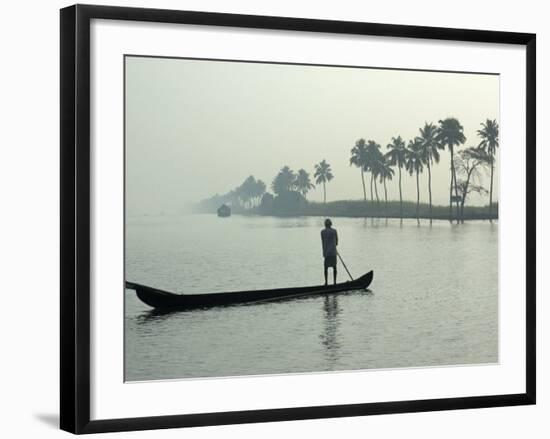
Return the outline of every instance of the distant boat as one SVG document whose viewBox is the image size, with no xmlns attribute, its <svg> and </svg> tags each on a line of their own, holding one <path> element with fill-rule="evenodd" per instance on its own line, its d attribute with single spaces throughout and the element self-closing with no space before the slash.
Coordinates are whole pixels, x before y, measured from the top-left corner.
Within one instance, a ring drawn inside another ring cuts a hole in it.
<svg viewBox="0 0 550 439">
<path fill-rule="evenodd" d="M 296 298 L 339 293 L 347 291 L 367 289 L 373 278 L 373 270 L 357 279 L 333 285 L 326 285 L 303 287 L 282 288 L 278 289 L 204 294 L 176 294 L 132 282 L 125 281 L 126 288 L 135 290 L 139 299 L 151 307 L 166 310 L 180 310 L 232 305 L 236 304 L 255 303 Z"/>
<path fill-rule="evenodd" d="M 224 204 L 217 209 L 217 213 L 218 217 L 227 217 L 231 216 L 231 209 L 228 205 Z"/>
</svg>

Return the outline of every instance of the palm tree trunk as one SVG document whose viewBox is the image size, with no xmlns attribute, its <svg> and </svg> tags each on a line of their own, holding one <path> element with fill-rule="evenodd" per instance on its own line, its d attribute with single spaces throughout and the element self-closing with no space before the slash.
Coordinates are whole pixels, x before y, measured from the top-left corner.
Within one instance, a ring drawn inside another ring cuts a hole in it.
<svg viewBox="0 0 550 439">
<path fill-rule="evenodd" d="M 387 208 L 388 206 L 387 191 L 386 179 L 384 177 L 383 182 L 384 186 L 385 202 L 385 214 L 387 220 L 388 215 Z"/>
<path fill-rule="evenodd" d="M 370 188 L 371 202 L 372 204 L 374 200 L 373 195 L 373 174 L 371 170 L 371 175 Z"/>
<path fill-rule="evenodd" d="M 430 161 L 429 158 L 427 162 L 428 174 L 428 178 L 429 198 L 429 202 L 430 220 L 430 224 L 431 224 L 433 220 L 432 207 L 432 201 L 431 182 L 431 172 Z"/>
<path fill-rule="evenodd" d="M 377 189 L 377 183 L 375 178 L 374 180 L 374 185 L 375 193 L 376 197 L 377 205 L 379 205 L 379 197 Z"/>
<path fill-rule="evenodd" d="M 460 200 L 458 193 L 458 184 L 456 174 L 456 170 L 454 170 L 455 191 L 456 204 L 456 208 L 457 222 L 458 223 L 459 214 L 459 210 Z"/>
<path fill-rule="evenodd" d="M 417 192 L 417 208 L 416 210 L 417 222 L 419 225 L 419 202 L 420 198 L 419 183 L 419 174 L 418 170 L 416 170 L 416 174 Z"/>
<path fill-rule="evenodd" d="M 451 156 L 451 176 L 449 194 L 449 220 L 452 224 L 453 219 L 452 216 L 452 198 L 453 190 L 452 192 L 453 186 L 454 172 L 453 147 L 449 144 L 449 148 Z"/>
<path fill-rule="evenodd" d="M 456 206 L 456 213 L 458 217 L 458 211 L 460 204 L 460 199 L 458 195 L 458 182 L 456 178 L 456 170 L 455 173 L 455 188 Z"/>
<path fill-rule="evenodd" d="M 362 167 L 361 170 L 361 174 L 363 190 L 364 194 L 364 199 L 366 205 L 366 190 L 364 176 L 364 171 Z"/>
<path fill-rule="evenodd" d="M 399 167 L 399 210 L 401 214 L 401 219 L 403 219 L 403 194 L 401 191 L 401 166 L 397 166 Z"/>
<path fill-rule="evenodd" d="M 459 206 L 458 187 L 456 175 L 456 170 L 454 166 L 454 150 L 451 159 L 452 175 L 454 178 L 455 195 L 456 203 L 456 212 L 457 224 L 459 221 Z"/>
<path fill-rule="evenodd" d="M 323 182 L 324 199 L 324 204 L 326 204 L 326 186 L 324 181 Z"/>
<path fill-rule="evenodd" d="M 492 223 L 492 216 L 491 218 L 492 210 L 492 201 L 493 187 L 493 183 L 494 163 L 494 157 L 492 157 L 491 160 L 491 170 L 490 187 L 490 191 L 489 210 L 489 218 Z"/>
</svg>

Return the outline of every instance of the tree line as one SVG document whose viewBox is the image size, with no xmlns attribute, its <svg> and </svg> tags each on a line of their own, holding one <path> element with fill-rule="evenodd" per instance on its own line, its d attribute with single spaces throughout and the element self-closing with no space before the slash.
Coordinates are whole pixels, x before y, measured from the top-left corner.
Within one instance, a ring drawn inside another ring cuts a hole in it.
<svg viewBox="0 0 550 439">
<path fill-rule="evenodd" d="M 229 204 L 235 208 L 250 209 L 258 206 L 263 196 L 266 192 L 266 184 L 261 180 L 256 180 L 254 176 L 251 175 L 244 180 L 242 184 L 224 194 L 217 194 L 209 198 L 203 200 L 199 202 L 198 207 L 199 211 L 214 211 L 223 204 Z"/>
<path fill-rule="evenodd" d="M 469 147 L 461 151 L 456 150 L 466 142 L 463 127 L 457 119 L 452 117 L 439 121 L 438 125 L 427 123 L 419 130 L 419 135 L 405 143 L 401 136 L 393 137 L 386 147 L 388 151 L 384 155 L 379 144 L 371 140 L 359 139 L 351 151 L 350 165 L 354 165 L 361 170 L 364 198 L 366 202 L 364 174 L 369 172 L 371 176 L 371 202 L 373 198 L 372 189 L 373 184 L 378 203 L 377 180 L 384 184 L 385 201 L 387 205 L 387 192 L 386 181 L 392 179 L 397 168 L 401 217 L 403 200 L 402 193 L 402 170 L 416 176 L 417 198 L 417 221 L 419 217 L 420 191 L 419 176 L 426 168 L 428 175 L 428 192 L 430 215 L 432 221 L 432 188 L 431 175 L 432 167 L 440 161 L 440 151 L 447 149 L 450 155 L 449 220 L 453 221 L 453 203 L 456 203 L 456 220 L 463 219 L 464 206 L 468 194 L 474 192 L 483 193 L 487 191 L 479 184 L 480 170 L 490 166 L 489 217 L 492 213 L 493 180 L 495 155 L 499 140 L 499 128 L 496 120 L 487 119 L 477 132 L 480 141 L 478 145 Z M 457 179 L 457 173 L 461 179 Z"/>
<path fill-rule="evenodd" d="M 447 150 L 450 156 L 449 199 L 449 220 L 464 220 L 464 207 L 469 193 L 489 194 L 488 218 L 492 218 L 493 183 L 496 151 L 499 145 L 499 126 L 496 120 L 487 119 L 477 131 L 479 144 L 459 150 L 466 142 L 463 125 L 455 118 L 450 117 L 439 121 L 437 125 L 427 122 L 419 130 L 419 134 L 407 142 L 400 136 L 392 137 L 384 152 L 381 145 L 373 140 L 358 139 L 350 151 L 349 165 L 357 167 L 360 171 L 363 199 L 367 203 L 367 189 L 364 177 L 370 178 L 370 202 L 380 204 L 378 185 L 381 184 L 384 192 L 385 207 L 387 211 L 388 197 L 387 182 L 398 176 L 400 215 L 403 219 L 402 171 L 407 172 L 416 179 L 416 217 L 419 222 L 420 192 L 419 176 L 426 170 L 428 175 L 429 218 L 432 222 L 432 168 L 440 162 L 440 152 Z M 291 192 L 300 193 L 306 200 L 308 192 L 315 188 L 315 184 L 323 186 L 323 204 L 327 201 L 327 185 L 334 177 L 330 164 L 324 159 L 314 166 L 314 185 L 308 172 L 304 168 L 295 172 L 288 166 L 283 166 L 274 178 L 271 184 L 272 192 L 279 196 Z M 223 196 L 217 196 L 210 198 L 215 202 L 222 201 L 250 208 L 259 206 L 263 196 L 266 195 L 266 184 L 250 175 L 241 185 Z M 488 190 L 480 184 L 482 170 L 490 170 L 490 185 Z"/>
<path fill-rule="evenodd" d="M 482 193 L 489 192 L 489 217 L 492 215 L 492 204 L 495 154 L 499 144 L 499 127 L 496 120 L 487 119 L 477 132 L 480 141 L 478 145 L 457 151 L 466 141 L 463 127 L 456 118 L 445 118 L 436 124 L 426 123 L 419 130 L 419 135 L 405 143 L 401 136 L 393 137 L 386 147 L 388 151 L 383 154 L 381 145 L 372 140 L 358 139 L 351 151 L 350 165 L 360 168 L 364 198 L 367 199 L 364 174 L 370 172 L 370 195 L 373 202 L 373 185 L 377 202 L 379 202 L 377 181 L 383 184 L 385 199 L 387 206 L 387 180 L 392 180 L 397 170 L 401 216 L 403 216 L 402 177 L 402 169 L 416 177 L 417 199 L 417 221 L 419 218 L 420 191 L 419 176 L 426 168 L 428 175 L 428 192 L 430 217 L 432 221 L 432 188 L 431 175 L 433 166 L 440 162 L 440 151 L 447 149 L 450 155 L 449 214 L 449 220 L 453 221 L 453 203 L 456 203 L 456 220 L 463 219 L 464 206 L 468 194 L 473 192 Z M 490 168 L 490 187 L 488 191 L 479 184 L 482 168 Z"/>
</svg>

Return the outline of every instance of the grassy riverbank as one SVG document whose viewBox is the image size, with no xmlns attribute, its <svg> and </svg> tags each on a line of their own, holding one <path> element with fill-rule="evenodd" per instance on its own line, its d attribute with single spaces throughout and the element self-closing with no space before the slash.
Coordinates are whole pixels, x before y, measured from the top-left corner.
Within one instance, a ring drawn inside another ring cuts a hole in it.
<svg viewBox="0 0 550 439">
<path fill-rule="evenodd" d="M 403 202 L 403 211 L 401 215 L 400 203 L 396 201 L 387 202 L 387 206 L 384 202 L 377 203 L 360 201 L 337 201 L 324 204 L 322 203 L 309 203 L 301 208 L 301 215 L 314 216 L 356 217 L 395 218 L 417 218 L 417 205 L 413 202 Z M 488 206 L 464 206 L 463 220 L 498 219 L 498 204 L 493 204 L 492 214 L 489 218 Z M 449 206 L 432 206 L 431 218 L 445 220 L 449 219 Z M 430 208 L 429 204 L 421 204 L 419 206 L 419 218 L 430 219 Z M 456 218 L 456 206 L 453 204 L 453 218 Z"/>
<path fill-rule="evenodd" d="M 378 203 L 369 201 L 365 202 L 361 200 L 341 200 L 326 203 L 312 202 L 304 203 L 298 206 L 288 206 L 284 209 L 264 209 L 257 207 L 246 209 L 240 206 L 236 206 L 232 209 L 234 214 L 251 214 L 273 216 L 311 216 L 334 217 L 402 218 L 417 218 L 417 203 L 404 201 L 402 215 L 399 201 L 391 201 L 386 204 L 382 201 Z M 490 217 L 488 206 L 464 206 L 463 220 L 481 220 L 498 219 L 498 203 L 493 203 L 492 215 Z M 449 220 L 449 206 L 433 205 L 431 218 L 442 220 Z M 419 219 L 430 219 L 430 205 L 421 203 L 419 207 Z M 453 219 L 456 219 L 456 205 L 453 205 Z"/>
</svg>

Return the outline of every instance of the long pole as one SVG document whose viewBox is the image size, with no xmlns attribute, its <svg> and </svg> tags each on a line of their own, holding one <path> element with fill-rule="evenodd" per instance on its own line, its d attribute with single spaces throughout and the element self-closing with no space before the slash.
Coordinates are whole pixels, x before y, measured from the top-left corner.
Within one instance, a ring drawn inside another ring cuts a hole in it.
<svg viewBox="0 0 550 439">
<path fill-rule="evenodd" d="M 339 252 L 337 250 L 337 254 L 345 269 L 349 276 L 352 281 L 354 280 L 350 273 L 348 269 Z"/>
</svg>

